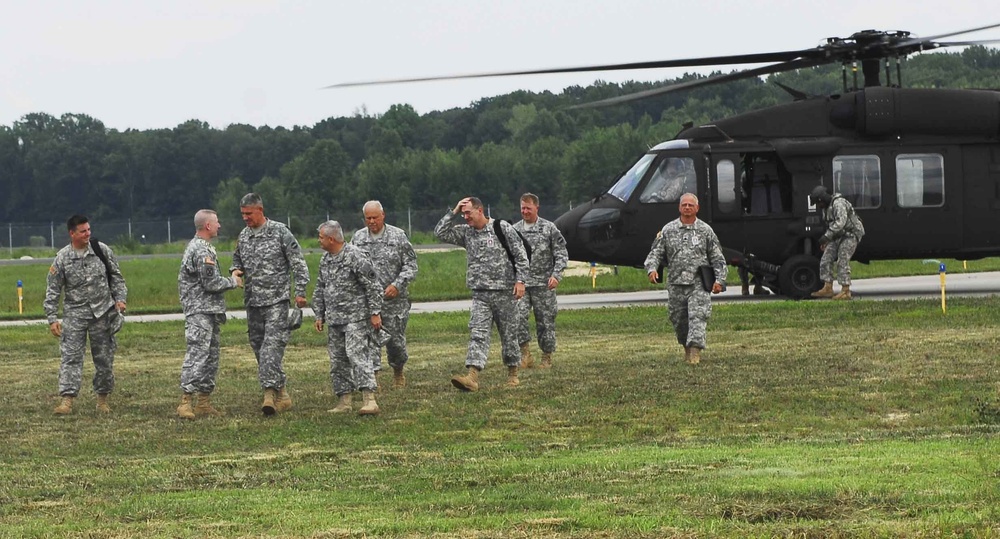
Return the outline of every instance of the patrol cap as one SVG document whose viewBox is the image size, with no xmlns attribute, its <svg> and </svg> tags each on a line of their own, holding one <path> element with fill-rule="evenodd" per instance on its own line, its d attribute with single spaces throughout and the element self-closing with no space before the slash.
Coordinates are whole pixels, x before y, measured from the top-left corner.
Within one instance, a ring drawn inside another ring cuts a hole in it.
<svg viewBox="0 0 1000 539">
<path fill-rule="evenodd" d="M 289 309 L 287 320 L 288 328 L 290 330 L 295 330 L 300 328 L 302 324 L 303 317 L 303 313 L 301 309 L 295 306 L 294 306 Z"/>
<path fill-rule="evenodd" d="M 124 324 L 125 320 L 125 315 L 115 309 L 113 317 L 110 321 L 111 327 L 111 334 L 113 335 L 118 333 L 122 328 Z"/>
</svg>

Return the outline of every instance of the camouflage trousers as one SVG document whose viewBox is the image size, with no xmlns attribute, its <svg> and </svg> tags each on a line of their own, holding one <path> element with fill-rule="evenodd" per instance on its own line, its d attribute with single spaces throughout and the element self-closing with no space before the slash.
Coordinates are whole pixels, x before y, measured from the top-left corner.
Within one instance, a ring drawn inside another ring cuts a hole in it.
<svg viewBox="0 0 1000 539">
<path fill-rule="evenodd" d="M 485 368 L 490 346 L 492 324 L 495 323 L 501 340 L 503 361 L 506 366 L 516 366 L 521 362 L 518 338 L 518 318 L 516 300 L 511 290 L 473 290 L 469 324 L 470 336 L 466 361 L 466 367 L 475 367 L 481 370 Z"/>
<path fill-rule="evenodd" d="M 255 355 L 258 365 L 258 375 L 261 387 L 265 389 L 271 388 L 279 389 L 285 386 L 286 378 L 283 368 L 283 355 L 291 333 L 288 324 L 289 301 L 285 300 L 269 306 L 257 307 L 247 307 L 248 334 L 251 347 Z"/>
<path fill-rule="evenodd" d="M 836 264 L 836 273 L 839 284 L 850 286 L 851 282 L 851 274 L 850 261 L 859 244 L 859 239 L 852 235 L 846 235 L 827 244 L 820 261 L 820 278 L 825 282 L 832 282 L 834 278 L 834 267 Z"/>
<path fill-rule="evenodd" d="M 408 313 L 399 315 L 382 314 L 382 331 L 389 337 L 385 344 L 387 360 L 392 369 L 402 368 L 408 360 L 408 356 L 405 333 L 408 322 Z M 374 371 L 380 371 L 382 367 L 382 347 L 376 342 L 372 348 Z"/>
<path fill-rule="evenodd" d="M 184 393 L 210 393 L 214 390 L 216 383 L 216 375 L 219 367 L 220 353 L 220 327 L 226 320 L 226 314 L 195 313 L 185 316 L 185 336 L 187 348 L 181 370 L 180 387 Z"/>
<path fill-rule="evenodd" d="M 83 363 L 87 338 L 89 333 L 91 353 L 95 369 L 93 380 L 93 390 L 99 394 L 108 394 L 112 392 L 115 382 L 113 366 L 117 343 L 110 324 L 118 314 L 113 307 L 100 317 L 95 319 L 90 318 L 64 317 L 62 324 L 62 334 L 60 340 L 61 363 L 59 371 L 59 393 L 63 396 L 78 396 L 81 387 Z"/>
<path fill-rule="evenodd" d="M 372 328 L 367 320 L 340 325 L 327 325 L 328 349 L 333 392 L 338 396 L 360 390 L 374 391 L 377 389 L 374 366 L 370 358 L 372 354 L 371 348 L 375 347 L 372 335 Z"/>
<path fill-rule="evenodd" d="M 530 312 L 534 312 L 538 342 L 540 349 L 545 353 L 553 353 L 556 348 L 555 321 L 558 310 L 556 291 L 550 289 L 546 286 L 526 287 L 525 294 L 517 303 L 519 324 L 518 331 L 518 344 L 524 344 L 531 341 L 529 318 Z"/>
<path fill-rule="evenodd" d="M 702 349 L 706 348 L 706 339 L 707 323 L 710 317 L 712 308 L 710 294 L 704 290 L 700 284 L 686 285 L 676 285 L 670 284 L 668 288 L 668 306 L 669 318 L 675 330 L 678 343 L 686 347 L 691 346 Z"/>
</svg>

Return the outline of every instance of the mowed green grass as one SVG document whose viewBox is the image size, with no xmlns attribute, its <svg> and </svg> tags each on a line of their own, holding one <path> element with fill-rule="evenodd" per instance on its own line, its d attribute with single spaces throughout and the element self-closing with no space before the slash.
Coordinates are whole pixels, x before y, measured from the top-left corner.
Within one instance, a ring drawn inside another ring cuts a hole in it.
<svg viewBox="0 0 1000 539">
<path fill-rule="evenodd" d="M 559 346 L 553 370 L 526 370 L 520 388 L 506 389 L 496 342 L 479 393 L 459 393 L 448 380 L 462 369 L 467 339 L 466 313 L 414 315 L 410 324 L 409 386 L 380 392 L 381 416 L 334 416 L 325 412 L 334 405 L 323 336 L 307 328 L 295 332 L 285 359 L 295 409 L 270 419 L 260 415 L 256 366 L 246 342 L 246 324 L 233 320 L 223 328 L 223 360 L 215 400 L 227 416 L 186 422 L 175 417 L 184 340 L 182 323 L 129 323 L 121 333 L 111 416 L 98 416 L 88 387 L 93 365 L 85 365 L 84 390 L 71 417 L 55 417 L 58 344 L 41 326 L 2 328 L 0 413 L 0 536 L 7 537 L 914 537 L 997 537 L 1000 533 L 1000 422 L 997 404 L 999 299 L 953 299 L 945 316 L 934 301 L 775 302 L 715 305 L 703 363 L 689 367 L 668 328 L 663 307 L 566 311 L 559 315 Z"/>
</svg>

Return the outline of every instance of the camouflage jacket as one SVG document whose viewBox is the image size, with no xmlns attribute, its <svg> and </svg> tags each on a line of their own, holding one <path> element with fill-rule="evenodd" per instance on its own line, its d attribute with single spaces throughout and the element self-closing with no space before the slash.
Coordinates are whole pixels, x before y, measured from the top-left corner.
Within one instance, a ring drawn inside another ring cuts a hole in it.
<svg viewBox="0 0 1000 539">
<path fill-rule="evenodd" d="M 434 233 L 442 241 L 464 247 L 467 252 L 467 272 L 466 279 L 467 287 L 472 290 L 503 290 L 512 289 L 516 281 L 526 282 L 529 269 L 526 253 L 520 237 L 509 223 L 503 222 L 501 228 L 515 257 L 516 267 L 512 267 L 506 251 L 495 235 L 492 218 L 480 231 L 465 223 L 458 224 L 462 217 L 449 211 L 436 225 Z"/>
<path fill-rule="evenodd" d="M 127 288 L 116 257 L 110 247 L 103 243 L 99 243 L 109 262 L 111 273 L 111 283 L 109 287 L 105 264 L 99 259 L 88 242 L 86 253 L 82 256 L 74 250 L 72 244 L 66 246 L 58 252 L 48 272 L 46 293 L 43 305 L 49 325 L 57 320 L 59 299 L 61 294 L 65 293 L 63 311 L 63 317 L 75 317 L 83 319 L 95 319 L 105 314 L 118 301 L 127 302 Z"/>
<path fill-rule="evenodd" d="M 185 315 L 196 314 L 225 314 L 226 308 L 223 292 L 236 288 L 237 284 L 234 278 L 222 275 L 214 246 L 208 241 L 196 236 L 189 243 L 184 252 L 178 276 L 178 290 L 181 304 Z"/>
<path fill-rule="evenodd" d="M 828 208 L 823 210 L 823 215 L 827 225 L 827 229 L 823 236 L 823 240 L 830 241 L 835 240 L 849 234 L 860 240 L 864 236 L 865 232 L 863 225 L 860 219 L 856 214 L 852 205 L 839 194 L 835 194 Z"/>
<path fill-rule="evenodd" d="M 547 286 L 549 277 L 554 277 L 558 280 L 562 280 L 562 275 L 568 263 L 568 254 L 565 240 L 558 228 L 552 222 L 539 217 L 534 225 L 530 226 L 522 220 L 515 224 L 514 228 L 520 232 L 532 249 L 528 276 L 525 282 L 525 286 Z"/>
<path fill-rule="evenodd" d="M 235 269 L 243 270 L 245 301 L 247 307 L 262 307 L 272 305 L 289 298 L 290 277 L 294 275 L 294 297 L 305 297 L 309 278 L 309 271 L 304 259 L 300 246 L 290 230 L 282 223 L 268 219 L 257 232 L 247 226 L 239 234 L 230 272 Z"/>
<path fill-rule="evenodd" d="M 347 243 L 338 254 L 325 253 L 320 262 L 317 281 L 312 300 L 312 307 L 317 319 L 331 325 L 340 325 L 364 320 L 381 312 L 383 291 L 378 282 L 376 272 L 367 254 L 356 246 Z"/>
<path fill-rule="evenodd" d="M 391 299 L 383 299 L 383 315 L 402 315 L 407 313 L 409 309 L 408 285 L 415 279 L 418 270 L 415 252 L 403 229 L 386 224 L 381 235 L 375 238 L 366 227 L 356 231 L 352 238 L 351 243 L 367 253 L 374 267 L 379 283 L 383 290 L 391 284 L 399 291 L 399 295 Z"/>
<path fill-rule="evenodd" d="M 644 267 L 647 273 L 657 271 L 661 263 L 667 268 L 666 282 L 672 285 L 683 285 L 700 284 L 699 266 L 711 265 L 714 270 L 716 282 L 724 285 L 728 270 L 725 258 L 722 253 L 720 242 L 711 227 L 700 219 L 689 225 L 682 224 L 679 218 L 665 225 L 655 238 L 650 252 L 645 260 Z"/>
</svg>

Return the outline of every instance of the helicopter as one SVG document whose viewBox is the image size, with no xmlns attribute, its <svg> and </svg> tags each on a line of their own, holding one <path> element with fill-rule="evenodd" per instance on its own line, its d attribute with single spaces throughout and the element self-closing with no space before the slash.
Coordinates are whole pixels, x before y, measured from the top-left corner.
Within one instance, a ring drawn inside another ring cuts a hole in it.
<svg viewBox="0 0 1000 539">
<path fill-rule="evenodd" d="M 865 30 L 844 38 L 830 37 L 821 46 L 799 50 L 623 64 L 378 81 L 382 83 L 589 71 L 770 63 L 766 65 L 578 105 L 572 108 L 611 106 L 676 91 L 839 62 L 842 66 L 843 92 L 815 97 L 781 85 L 794 100 L 701 125 L 686 124 L 674 138 L 653 146 L 620 174 L 606 191 L 560 216 L 555 223 L 566 239 L 570 259 L 614 265 L 642 267 L 653 240 L 663 225 L 679 216 L 679 195 L 693 192 L 700 200 L 699 218 L 713 226 L 728 263 L 751 273 L 763 286 L 792 299 L 806 298 L 821 287 L 819 239 L 825 230 L 823 219 L 809 193 L 819 184 L 851 201 L 867 232 L 854 255 L 855 260 L 950 258 L 969 260 L 1000 255 L 1000 135 L 1000 90 L 903 88 L 901 61 L 909 54 L 946 47 L 991 43 L 999 40 L 938 41 L 953 36 L 1000 27 L 994 24 L 925 38 L 912 37 L 909 32 Z M 347 83 L 338 87 L 372 83 Z"/>
</svg>

